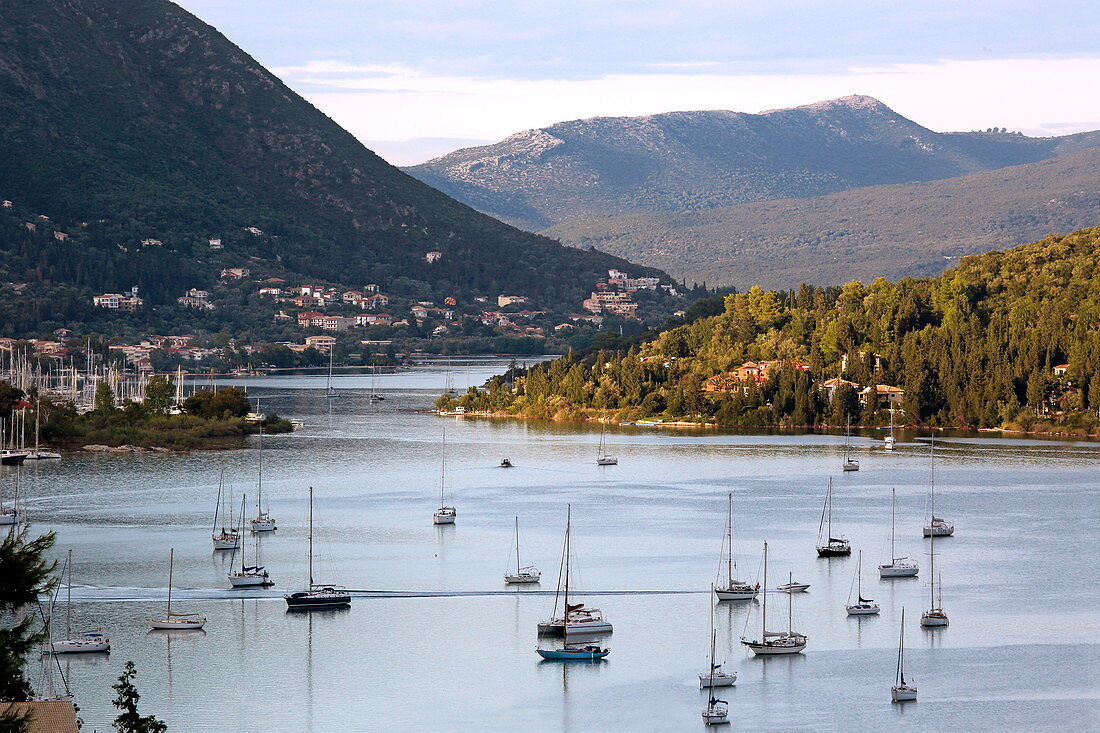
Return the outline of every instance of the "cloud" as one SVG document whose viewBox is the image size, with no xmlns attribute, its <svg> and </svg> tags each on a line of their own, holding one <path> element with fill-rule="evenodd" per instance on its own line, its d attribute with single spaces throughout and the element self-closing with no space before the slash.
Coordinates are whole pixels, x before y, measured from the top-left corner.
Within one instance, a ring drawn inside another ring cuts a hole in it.
<svg viewBox="0 0 1100 733">
<path fill-rule="evenodd" d="M 608 74 L 587 79 L 502 79 L 426 74 L 397 64 L 361 65 L 321 60 L 278 70 L 285 81 L 362 140 L 407 140 L 417 138 L 498 139 L 517 131 L 571 119 L 599 116 L 635 116 L 676 110 L 721 109 L 755 112 L 859 93 L 876 97 L 902 114 L 937 131 L 966 130 L 995 126 L 1041 134 L 1061 133 L 1094 127 L 1090 121 L 1075 127 L 1064 120 L 1100 120 L 1100 98 L 1086 93 L 1100 76 L 1100 58 L 1090 57 L 977 60 L 945 60 L 934 63 L 863 66 L 836 73 L 741 74 L 718 72 L 710 68 L 671 68 L 649 73 Z"/>
</svg>

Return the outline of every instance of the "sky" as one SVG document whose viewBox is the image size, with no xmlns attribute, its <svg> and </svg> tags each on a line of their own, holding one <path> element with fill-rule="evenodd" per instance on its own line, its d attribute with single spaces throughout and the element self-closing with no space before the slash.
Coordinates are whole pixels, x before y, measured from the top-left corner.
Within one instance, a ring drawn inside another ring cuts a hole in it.
<svg viewBox="0 0 1100 733">
<path fill-rule="evenodd" d="M 1100 129 L 1100 95 L 1095 94 L 1100 72 L 1100 3 L 1071 1 L 961 0 L 927 2 L 920 0 L 585 0 L 262 0 L 175 0 L 216 28 L 388 161 L 404 165 L 558 121 L 598 116 L 633 116 L 680 110 L 717 109 L 757 112 L 854 94 L 871 95 L 924 126 L 941 131 L 1003 127 L 1038 136 Z"/>
</svg>

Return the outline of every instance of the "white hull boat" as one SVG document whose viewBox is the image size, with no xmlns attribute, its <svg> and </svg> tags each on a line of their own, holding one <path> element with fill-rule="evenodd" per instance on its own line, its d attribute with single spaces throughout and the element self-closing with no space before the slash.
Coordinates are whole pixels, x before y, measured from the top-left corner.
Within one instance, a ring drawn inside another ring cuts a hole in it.
<svg viewBox="0 0 1100 733">
<path fill-rule="evenodd" d="M 505 584 L 536 584 L 540 582 L 541 578 L 541 573 L 521 573 L 519 574 L 508 574 L 504 576 Z"/>
<path fill-rule="evenodd" d="M 433 514 L 433 523 L 437 525 L 447 525 L 454 524 L 456 520 L 456 510 L 451 507 L 442 507 Z"/>
<path fill-rule="evenodd" d="M 596 462 L 598 466 L 606 466 L 617 465 L 618 462 L 617 457 L 609 455 L 606 451 L 605 443 L 606 429 L 606 424 L 602 424 L 600 442 Z"/>
<path fill-rule="evenodd" d="M 858 471 L 860 469 L 858 461 L 852 460 L 847 460 L 842 465 L 842 470 L 846 472 Z"/>
<path fill-rule="evenodd" d="M 200 617 L 196 614 L 187 614 L 173 613 L 171 609 L 173 584 L 174 560 L 174 548 L 170 548 L 169 573 L 168 594 L 165 618 L 149 620 L 149 624 L 152 629 L 163 630 L 195 630 L 202 629 L 206 622 L 206 617 Z"/>
<path fill-rule="evenodd" d="M 240 539 L 239 535 L 224 533 L 223 534 L 213 538 L 213 546 L 215 550 L 235 550 L 240 548 Z"/>
<path fill-rule="evenodd" d="M 811 584 L 790 582 L 790 583 L 777 586 L 778 591 L 790 593 L 806 592 Z"/>
<path fill-rule="evenodd" d="M 597 459 L 597 466 L 606 466 L 617 465 L 618 461 L 616 457 L 601 457 Z"/>
<path fill-rule="evenodd" d="M 251 520 L 250 527 L 252 532 L 262 532 L 275 531 L 277 528 L 275 521 L 267 515 L 265 514 Z"/>
<path fill-rule="evenodd" d="M 791 637 L 780 637 L 771 641 L 761 642 L 749 642 L 743 641 L 742 643 L 759 656 L 776 655 L 800 653 L 806 648 L 806 638 L 799 635 Z"/>
<path fill-rule="evenodd" d="M 941 537 L 952 536 L 954 532 L 954 526 L 945 520 L 940 518 L 934 518 L 930 524 L 923 527 L 923 537 Z"/>
<path fill-rule="evenodd" d="M 258 572 L 246 572 L 236 572 L 228 576 L 231 586 L 235 588 L 244 587 L 266 587 L 274 585 L 266 571 Z"/>
<path fill-rule="evenodd" d="M 601 618 L 585 620 L 578 620 L 576 616 L 571 616 L 567 627 L 561 618 L 538 623 L 538 631 L 539 635 L 558 636 L 563 635 L 563 630 L 566 635 L 586 635 L 605 634 L 613 632 L 613 624 Z M 596 609 L 590 609 L 596 613 L 600 612 Z"/>
<path fill-rule="evenodd" d="M 706 725 L 719 725 L 729 723 L 728 714 L 728 704 L 724 701 L 714 700 L 703 710 L 702 715 L 703 720 Z"/>
<path fill-rule="evenodd" d="M 61 640 L 46 643 L 41 646 L 42 652 L 48 654 L 89 653 L 105 653 L 110 652 L 110 641 L 100 633 L 94 633 L 80 638 Z"/>
<path fill-rule="evenodd" d="M 847 615 L 852 616 L 875 615 L 880 614 L 880 607 L 876 604 L 856 604 L 852 605 L 846 606 Z"/>
<path fill-rule="evenodd" d="M 439 489 L 440 508 L 433 513 L 433 525 L 453 525 L 456 520 L 457 512 L 455 506 L 445 506 L 446 444 L 446 433 L 444 428 L 442 435 L 441 450 L 441 469 Z"/>
<path fill-rule="evenodd" d="M 2 509 L 0 512 L 0 526 L 10 526 L 16 524 L 18 520 L 17 512 L 13 509 Z"/>
<path fill-rule="evenodd" d="M 862 574 L 861 570 L 862 566 L 862 551 L 860 551 L 858 557 L 856 573 L 854 580 L 854 584 L 856 588 L 856 603 L 851 603 L 851 591 L 849 595 L 849 602 L 846 606 L 846 611 L 849 616 L 857 616 L 876 615 L 880 613 L 880 607 L 871 599 L 862 599 L 861 578 Z"/>
<path fill-rule="evenodd" d="M 200 630 L 205 626 L 206 618 L 193 619 L 183 618 L 165 618 L 167 619 L 152 620 L 149 622 L 150 628 L 158 630 Z"/>
<path fill-rule="evenodd" d="M 733 527 L 732 492 L 727 496 L 727 519 L 723 545 L 719 560 L 718 583 L 712 585 L 712 591 L 719 601 L 735 601 L 752 600 L 756 598 L 760 590 L 760 585 L 737 579 L 737 568 L 733 550 Z M 721 577 L 721 568 L 723 557 L 725 561 L 725 579 Z"/>
<path fill-rule="evenodd" d="M 904 642 L 905 620 L 905 610 L 903 606 L 902 610 L 899 637 L 899 648 L 896 672 L 895 683 L 891 690 L 891 698 L 893 702 L 902 702 L 913 701 L 917 699 L 917 689 L 905 681 L 904 664 Z"/>
<path fill-rule="evenodd" d="M 928 538 L 952 536 L 955 529 L 954 525 L 947 520 L 936 515 L 934 457 L 934 435 L 930 443 L 930 521 L 928 525 L 924 525 L 922 529 L 923 536 Z"/>
<path fill-rule="evenodd" d="M 61 453 L 42 451 L 32 451 L 26 455 L 25 460 L 58 460 L 62 458 Z"/>
<path fill-rule="evenodd" d="M 739 600 L 751 600 L 756 598 L 759 592 L 758 586 L 743 584 L 737 584 L 727 588 L 715 588 L 714 593 L 718 600 L 722 601 Z"/>
<path fill-rule="evenodd" d="M 733 673 L 729 674 L 719 671 L 709 675 L 705 673 L 699 675 L 699 679 L 700 689 L 705 689 L 711 687 L 726 687 L 735 685 L 737 678 L 737 674 Z"/>
<path fill-rule="evenodd" d="M 806 636 L 793 630 L 793 594 L 788 593 L 788 630 L 784 632 L 773 632 L 767 630 L 767 604 L 768 594 L 764 592 L 761 613 L 761 634 L 759 640 L 749 640 L 742 637 L 741 643 L 758 656 L 784 655 L 800 653 L 806 648 L 808 640 Z M 767 588 L 768 545 L 765 540 L 763 554 L 763 586 Z M 793 583 L 789 575 L 789 583 Z"/>
<path fill-rule="evenodd" d="M 912 577 L 917 576 L 919 572 L 919 567 L 914 563 L 908 563 L 899 558 L 898 560 L 891 564 L 879 565 L 879 572 L 880 578 L 889 578 Z"/>
<path fill-rule="evenodd" d="M 920 625 L 923 627 L 944 627 L 949 625 L 949 621 L 947 615 L 940 609 L 933 609 L 922 614 Z"/>
<path fill-rule="evenodd" d="M 900 702 L 915 701 L 917 698 L 917 692 L 916 688 L 909 685 L 900 685 L 892 688 L 891 695 L 892 702 Z"/>
<path fill-rule="evenodd" d="M 930 628 L 945 627 L 949 625 L 948 617 L 942 606 L 942 579 L 938 579 L 935 573 L 935 542 L 932 538 L 930 550 L 930 609 L 922 614 L 920 626 Z M 938 599 L 936 592 L 937 580 L 939 580 L 940 596 Z"/>
<path fill-rule="evenodd" d="M 884 449 L 888 451 L 892 451 L 895 449 L 896 441 L 893 436 L 887 436 L 884 440 Z"/>
</svg>

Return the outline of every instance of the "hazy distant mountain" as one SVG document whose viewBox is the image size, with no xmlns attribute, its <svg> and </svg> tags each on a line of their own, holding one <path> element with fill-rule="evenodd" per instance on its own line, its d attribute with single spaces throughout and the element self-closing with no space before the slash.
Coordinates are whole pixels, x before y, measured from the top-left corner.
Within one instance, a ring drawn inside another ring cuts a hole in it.
<svg viewBox="0 0 1100 733">
<path fill-rule="evenodd" d="M 1044 159 L 1100 145 L 1100 133 L 1092 132 L 1056 138 L 1032 138 L 1010 133 L 938 133 L 918 125 L 869 96 L 852 96 L 798 107 L 755 114 L 721 111 L 674 112 L 641 117 L 597 118 L 558 123 L 545 128 L 520 132 L 492 145 L 463 149 L 407 169 L 411 174 L 482 211 L 534 231 L 584 216 L 653 212 L 682 212 L 763 200 L 820 195 L 865 186 L 941 179 Z"/>
<path fill-rule="evenodd" d="M 678 214 L 652 213 L 574 219 L 547 230 L 552 236 L 636 258 L 680 276 L 716 284 L 789 288 L 801 283 L 838 284 L 857 278 L 867 282 L 879 276 L 890 278 L 938 274 L 958 256 L 1002 249 L 1041 238 L 1048 233 L 1065 233 L 1100 223 L 1100 147 L 1052 159 L 939 181 L 860 188 L 824 196 L 766 201 Z"/>
<path fill-rule="evenodd" d="M 379 158 L 213 28 L 167 0 L 3 0 L 0 11 L 0 197 L 67 227 L 78 244 L 60 258 L 9 249 L 0 260 L 0 277 L 74 283 L 91 288 L 116 289 L 138 284 L 155 302 L 217 277 L 218 266 L 247 264 L 254 272 L 316 278 L 353 285 L 374 281 L 413 294 L 495 295 L 505 291 L 530 295 L 540 304 L 577 306 L 600 274 L 626 263 L 607 255 L 580 251 L 500 223 L 419 182 Z M 133 251 L 142 237 L 164 241 L 156 255 Z M 221 235 L 234 245 L 212 254 L 205 240 Z M 438 250 L 444 257 L 429 268 L 424 260 L 425 252 Z M 241 233 L 249 225 L 265 232 L 261 237 Z"/>
</svg>

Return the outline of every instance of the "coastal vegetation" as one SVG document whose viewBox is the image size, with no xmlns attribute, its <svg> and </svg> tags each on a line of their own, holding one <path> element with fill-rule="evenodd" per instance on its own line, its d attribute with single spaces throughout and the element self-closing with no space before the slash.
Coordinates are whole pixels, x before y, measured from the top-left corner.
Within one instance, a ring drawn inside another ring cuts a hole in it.
<svg viewBox="0 0 1100 733">
<path fill-rule="evenodd" d="M 610 418 L 629 421 L 644 418 L 748 426 L 820 426 L 845 424 L 884 425 L 890 418 L 876 385 L 898 388 L 895 418 L 900 423 L 942 427 L 1034 429 L 1044 427 L 1074 432 L 1094 432 L 1100 422 L 1100 227 L 1026 244 L 1007 251 L 965 257 L 955 268 L 938 277 L 866 284 L 856 281 L 837 287 L 802 286 L 798 290 L 771 292 L 757 288 L 723 297 L 717 315 L 704 315 L 713 304 L 700 303 L 694 320 L 652 334 L 638 346 L 570 355 L 523 370 L 514 369 L 459 397 L 442 396 L 436 403 L 440 409 L 562 419 Z M 769 364 L 758 377 L 734 381 L 738 367 L 748 362 Z"/>
</svg>

